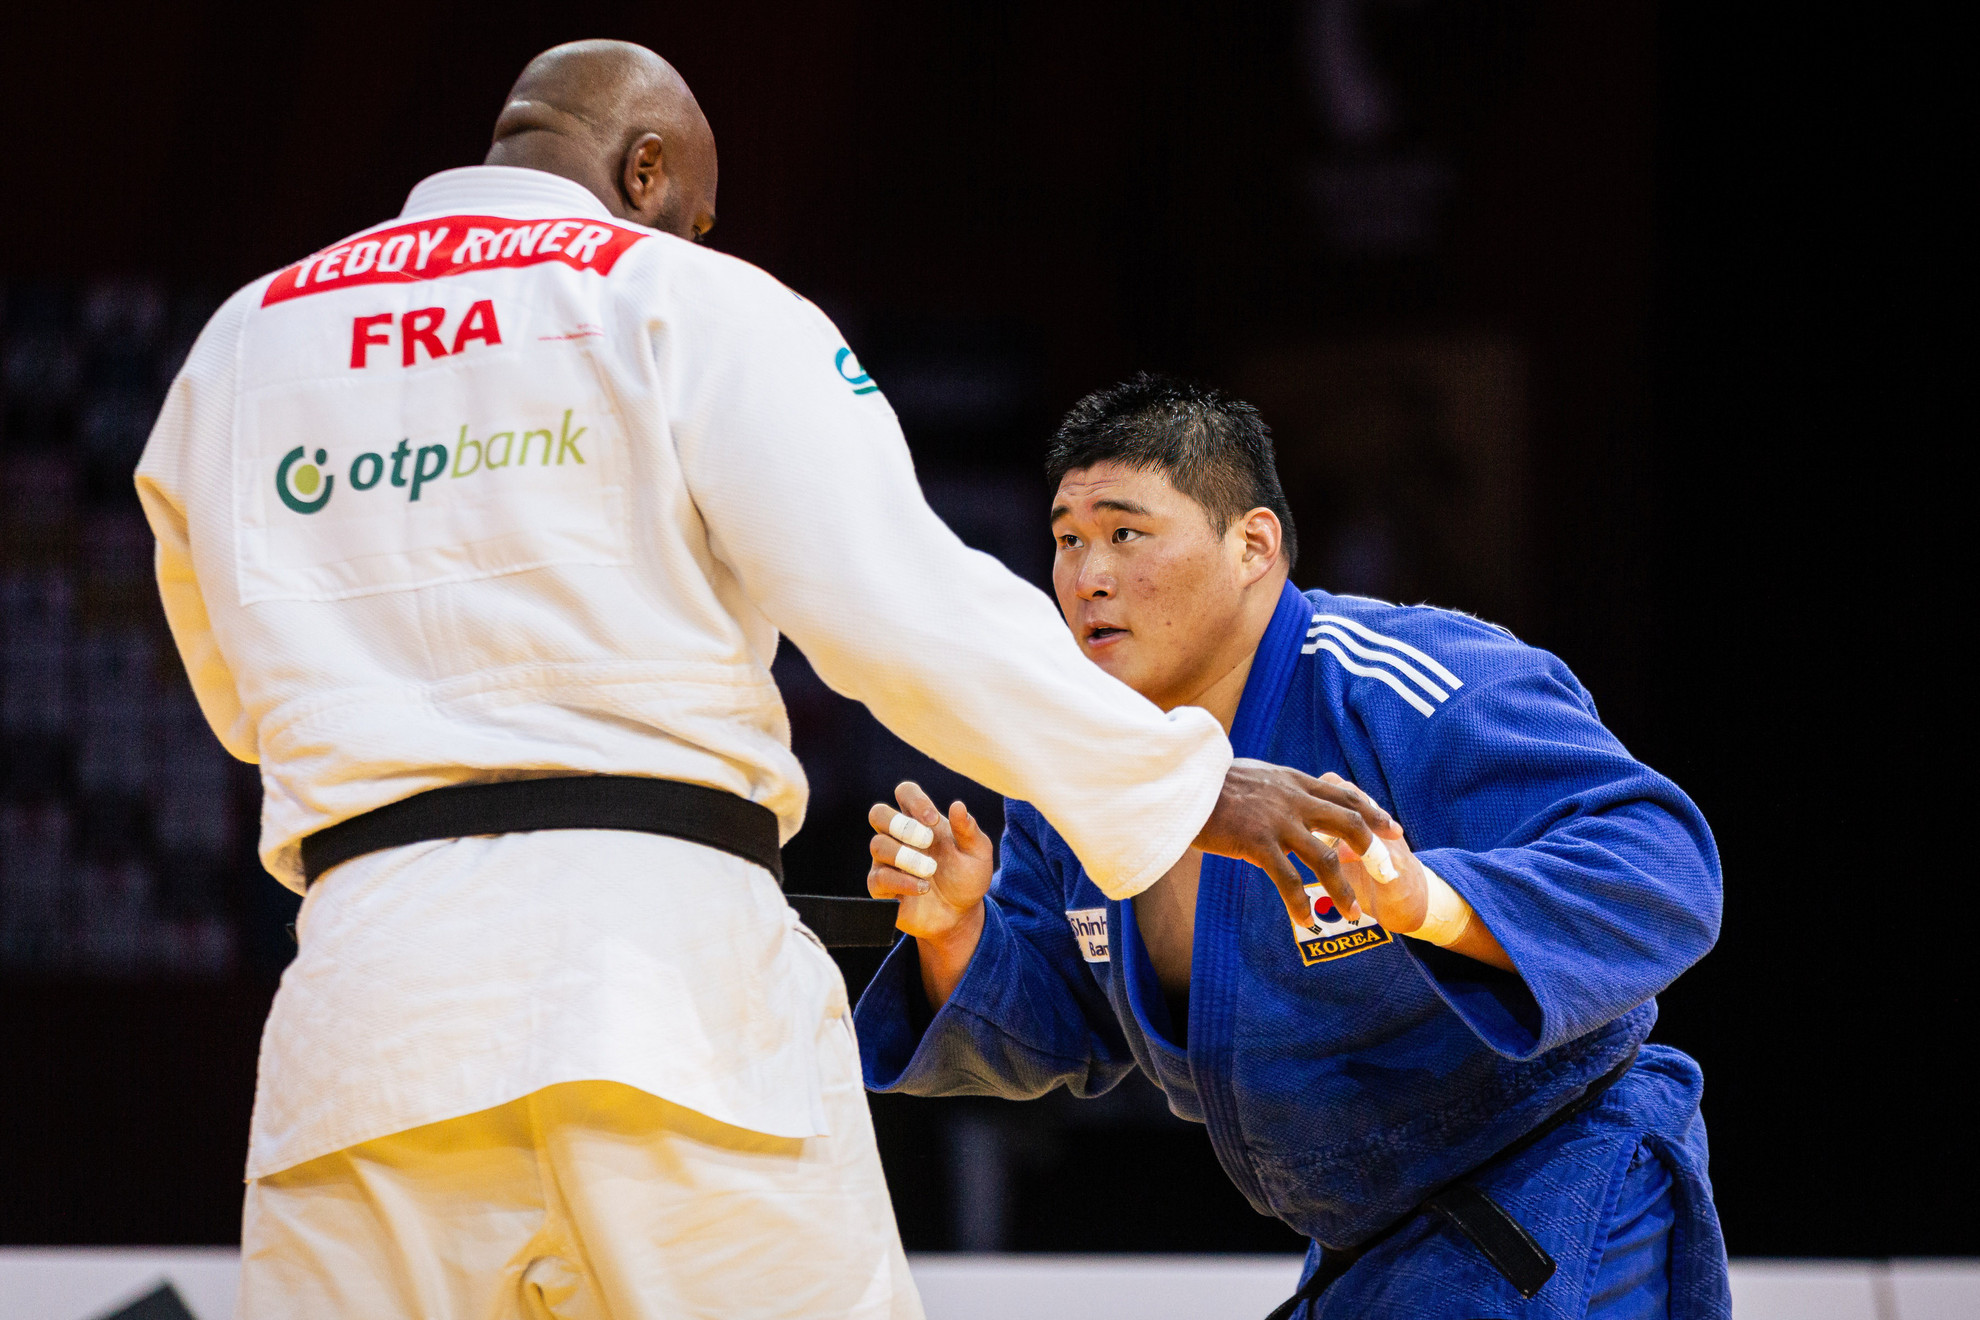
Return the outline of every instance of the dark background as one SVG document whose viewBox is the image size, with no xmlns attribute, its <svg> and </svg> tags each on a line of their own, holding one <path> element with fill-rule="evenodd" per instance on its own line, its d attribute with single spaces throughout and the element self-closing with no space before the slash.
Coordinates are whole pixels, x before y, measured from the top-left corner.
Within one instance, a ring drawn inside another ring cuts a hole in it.
<svg viewBox="0 0 1980 1320">
<path fill-rule="evenodd" d="M 624 36 L 668 55 L 697 89 L 722 148 L 719 247 L 762 265 L 830 311 L 901 415 L 934 504 L 968 538 L 1040 581 L 1049 555 L 1037 462 L 1054 417 L 1078 395 L 1145 365 L 1187 372 L 1255 398 L 1276 428 L 1304 547 L 1298 582 L 1475 610 L 1566 659 L 1622 739 L 1700 801 L 1724 850 L 1727 913 L 1720 947 L 1665 995 L 1657 1036 L 1701 1059 L 1726 1238 L 1735 1255 L 1976 1254 L 1964 1065 L 1974 1037 L 1948 738 L 1962 728 L 1966 665 L 1941 634 L 1955 594 L 1929 576 L 1958 525 L 1936 506 L 1958 485 L 1946 426 L 1923 402 L 1939 369 L 1929 327 L 1954 280 L 1929 249 L 1936 200 L 1907 162 L 1938 114 L 1923 86 L 1871 88 L 1879 35 L 1625 1 L 1315 0 L 1238 4 L 848 1 L 836 6 L 436 6 L 54 5 L 0 19 L 0 77 L 12 109 L 0 230 L 4 325 L 0 608 L 0 1242 L 234 1242 L 256 1037 L 285 954 L 287 897 L 252 859 L 256 783 L 203 733 L 161 631 L 128 474 L 165 384 L 206 315 L 234 286 L 392 213 L 418 178 L 479 159 L 504 90 L 530 54 L 572 36 Z M 1229 1190 L 1202 1137 L 1135 1084 L 1096 1103 L 874 1101 L 909 1248 L 1268 1250 L 1298 1245 Z M 794 888 L 854 891 L 864 874 L 862 806 L 906 773 L 997 805 L 931 768 L 822 686 L 788 648 L 778 667 L 815 791 L 810 824 L 788 852 Z M 877 959 L 844 958 L 855 991 Z"/>
</svg>

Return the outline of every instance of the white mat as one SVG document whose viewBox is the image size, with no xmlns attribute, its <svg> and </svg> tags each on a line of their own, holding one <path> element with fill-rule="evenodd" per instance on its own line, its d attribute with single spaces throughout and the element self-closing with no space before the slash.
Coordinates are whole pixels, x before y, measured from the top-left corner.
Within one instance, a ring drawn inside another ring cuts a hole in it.
<svg viewBox="0 0 1980 1320">
<path fill-rule="evenodd" d="M 1293 1290 L 1299 1267 L 1298 1258 L 1243 1256 L 1162 1256 L 921 1255 L 911 1258 L 930 1320 L 1128 1320 L 1241 1320 L 1263 1316 Z M 199 1320 L 232 1320 L 238 1254 L 230 1249 L 0 1248 L 0 1320 L 94 1320 L 170 1281 Z M 1903 1260 L 1892 1262 L 1778 1260 L 1740 1260 L 1733 1263 L 1734 1320 L 1980 1320 L 1980 1260 Z"/>
</svg>

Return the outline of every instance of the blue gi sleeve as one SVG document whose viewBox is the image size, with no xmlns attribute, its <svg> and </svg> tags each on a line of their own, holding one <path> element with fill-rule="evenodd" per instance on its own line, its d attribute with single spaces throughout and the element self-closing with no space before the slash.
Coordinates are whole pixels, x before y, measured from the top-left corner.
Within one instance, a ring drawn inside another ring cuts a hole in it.
<svg viewBox="0 0 1980 1320">
<path fill-rule="evenodd" d="M 1599 720 L 1584 690 L 1555 658 L 1534 651 L 1541 663 L 1479 683 L 1443 706 L 1398 764 L 1383 760 L 1400 816 L 1414 840 L 1455 842 L 1418 855 L 1469 902 L 1517 966 L 1518 978 L 1419 941 L 1405 940 L 1440 995 L 1492 1049 L 1511 1058 L 1528 1059 L 1603 1026 L 1653 997 L 1708 951 L 1718 936 L 1722 891 L 1717 849 L 1700 811 L 1674 784 L 1635 760 Z"/>
<path fill-rule="evenodd" d="M 988 897 L 982 936 L 964 976 L 942 1009 L 929 1019 L 914 939 L 899 940 L 861 998 L 854 1014 L 867 1087 L 920 1095 L 992 1095 L 1015 1099 L 1034 1098 L 1064 1084 L 1079 1099 L 1110 1091 L 1135 1064 L 1105 995 L 1084 966 L 1061 906 L 1063 888 L 1040 841 L 1044 820 L 1025 803 L 1008 803 L 1002 864 Z"/>
</svg>

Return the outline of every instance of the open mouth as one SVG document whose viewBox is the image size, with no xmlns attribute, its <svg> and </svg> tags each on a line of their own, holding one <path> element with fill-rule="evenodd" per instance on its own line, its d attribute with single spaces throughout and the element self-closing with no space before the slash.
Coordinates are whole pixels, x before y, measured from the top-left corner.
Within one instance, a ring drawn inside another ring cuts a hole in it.
<svg viewBox="0 0 1980 1320">
<path fill-rule="evenodd" d="M 1090 629 L 1086 637 L 1086 642 L 1090 645 L 1102 644 L 1127 635 L 1128 629 L 1102 625 Z"/>
</svg>

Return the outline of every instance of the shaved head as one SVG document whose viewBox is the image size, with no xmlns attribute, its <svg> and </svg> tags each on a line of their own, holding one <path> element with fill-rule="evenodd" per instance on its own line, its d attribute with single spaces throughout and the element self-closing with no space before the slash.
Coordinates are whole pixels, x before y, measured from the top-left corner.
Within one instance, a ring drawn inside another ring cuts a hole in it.
<svg viewBox="0 0 1980 1320">
<path fill-rule="evenodd" d="M 556 46 L 533 59 L 515 83 L 497 120 L 486 164 L 538 169 L 571 179 L 587 187 L 616 216 L 696 241 L 714 224 L 717 165 L 713 135 L 688 85 L 671 65 L 641 45 L 611 40 L 586 40 Z"/>
</svg>

